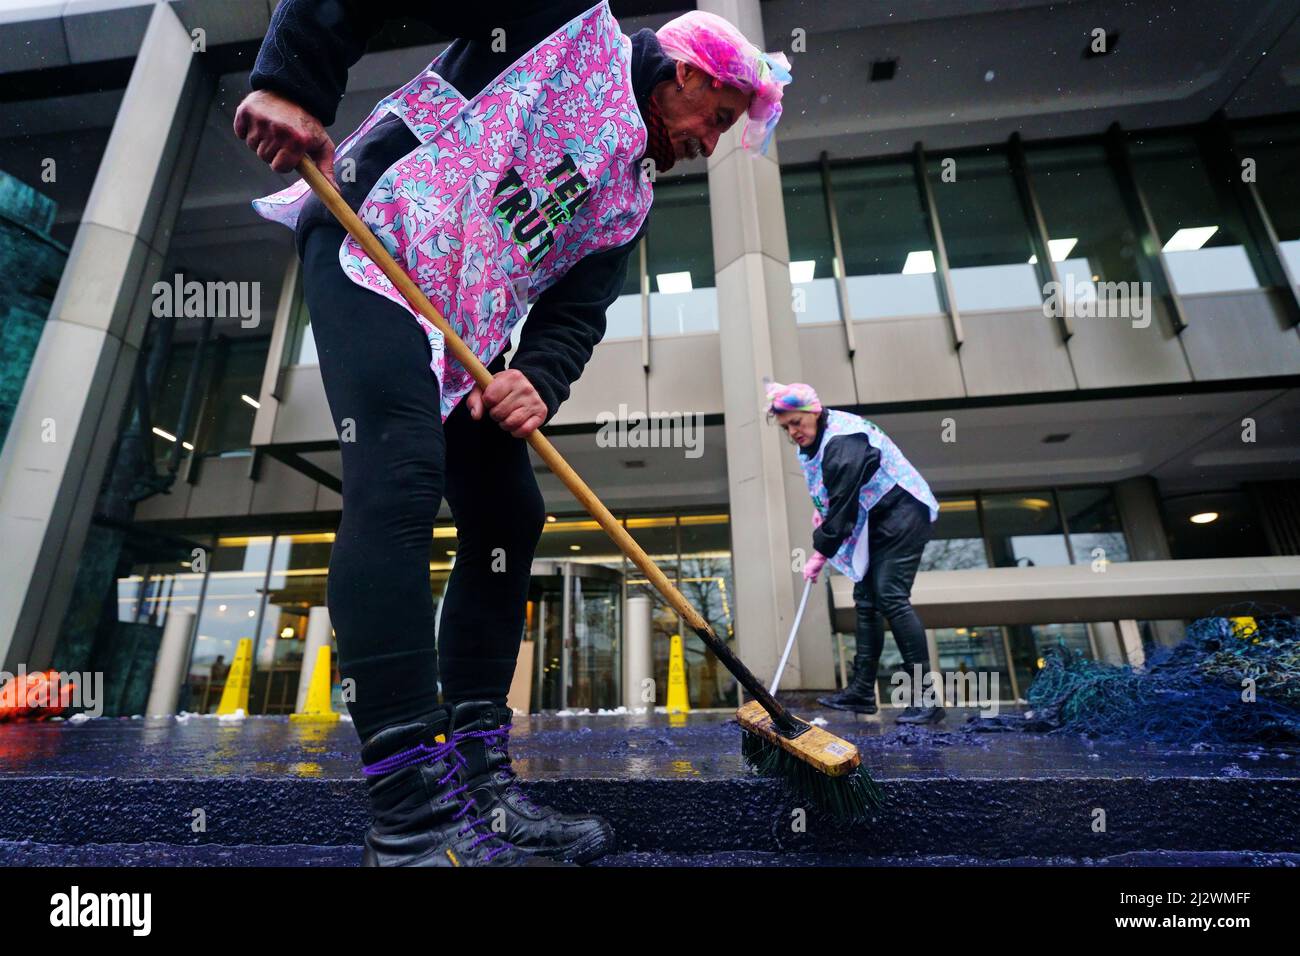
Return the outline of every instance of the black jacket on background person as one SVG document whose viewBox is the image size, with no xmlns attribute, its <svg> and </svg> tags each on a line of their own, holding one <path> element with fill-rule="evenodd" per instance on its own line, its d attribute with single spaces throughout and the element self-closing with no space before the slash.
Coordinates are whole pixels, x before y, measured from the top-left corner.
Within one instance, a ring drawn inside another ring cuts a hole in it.
<svg viewBox="0 0 1300 956">
<path fill-rule="evenodd" d="M 832 558 L 852 532 L 857 522 L 861 487 L 872 479 L 880 464 L 880 451 L 870 444 L 865 434 L 857 433 L 836 436 L 828 442 L 822 456 L 822 476 L 827 492 L 827 513 L 822 523 L 813 533 L 814 548 L 822 555 Z M 870 517 L 875 520 L 911 494 L 901 486 L 895 486 L 870 508 Z M 825 438 L 825 414 L 819 418 L 817 438 L 808 448 L 799 450 L 800 455 L 806 458 L 814 456 Z"/>
<path fill-rule="evenodd" d="M 512 63 L 573 18 L 594 6 L 593 0 L 546 0 L 539 2 L 446 3 L 439 0 L 282 0 L 275 12 L 250 77 L 252 89 L 273 91 L 303 107 L 327 127 L 332 125 L 346 86 L 348 69 L 360 59 L 370 38 L 389 20 L 414 20 L 454 39 L 443 60 L 440 75 L 471 100 Z M 523 372 L 547 406 L 547 420 L 553 417 L 605 333 L 607 308 L 623 290 L 629 256 L 645 232 L 648 218 L 637 236 L 623 246 L 587 255 L 534 301 L 509 367 Z M 357 211 L 384 171 L 419 145 L 401 118 L 390 114 L 378 122 L 348 153 L 355 162 L 355 181 L 338 183 L 343 198 Z M 631 69 L 635 97 L 644 117 L 653 86 L 672 77 L 676 62 L 663 54 L 653 31 L 644 29 L 633 35 Z M 307 232 L 335 219 L 312 193 L 304 206 L 295 232 L 300 257 Z M 505 52 L 491 50 L 496 37 L 505 39 Z"/>
</svg>

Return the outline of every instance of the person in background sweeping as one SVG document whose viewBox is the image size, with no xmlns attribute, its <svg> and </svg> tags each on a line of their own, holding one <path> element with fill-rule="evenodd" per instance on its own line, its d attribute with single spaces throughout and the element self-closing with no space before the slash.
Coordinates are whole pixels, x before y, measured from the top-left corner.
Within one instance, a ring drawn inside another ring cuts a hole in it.
<svg viewBox="0 0 1300 956">
<path fill-rule="evenodd" d="M 842 692 L 817 700 L 827 707 L 867 714 L 877 712 L 875 684 L 884 640 L 884 618 L 888 619 L 911 682 L 915 664 L 923 674 L 930 670 L 925 629 L 910 602 L 911 587 L 940 508 L 927 483 L 884 432 L 871 422 L 850 413 L 824 408 L 811 385 L 770 383 L 765 387 L 770 414 L 795 444 L 814 505 L 813 551 L 802 570 L 805 578 L 813 582 L 827 563 L 855 581 L 856 649 L 852 679 Z M 926 723 L 944 719 L 944 708 L 908 705 L 897 718 L 898 723 Z"/>
<path fill-rule="evenodd" d="M 356 685 L 349 709 L 359 737 L 373 820 L 365 836 L 365 865 L 459 866 L 516 864 L 537 857 L 585 862 L 612 848 L 613 832 L 600 817 L 560 813 L 532 802 L 518 785 L 508 752 L 510 712 L 505 705 L 520 646 L 531 566 L 546 514 L 524 439 L 556 414 L 604 334 L 606 309 L 622 290 L 628 257 L 644 234 L 655 178 L 680 159 L 710 155 L 722 134 L 747 112 L 742 146 L 764 150 L 777 121 L 789 64 L 781 54 L 765 54 L 722 18 L 693 10 L 658 29 L 623 35 L 606 2 L 563 0 L 461 4 L 416 0 L 280 0 L 235 119 L 235 133 L 277 172 L 290 172 L 308 156 L 495 378 L 485 390 L 446 352 L 443 334 L 410 304 L 303 181 L 253 203 L 258 214 L 294 229 L 323 384 L 341 442 L 343 513 L 330 560 L 328 598 L 342 675 Z M 428 68 L 385 98 L 336 150 L 328 134 L 351 68 L 388 19 L 418 20 L 453 41 Z M 459 536 L 437 636 L 429 576 L 433 526 L 445 493 Z M 532 306 L 507 370 L 511 333 Z"/>
</svg>

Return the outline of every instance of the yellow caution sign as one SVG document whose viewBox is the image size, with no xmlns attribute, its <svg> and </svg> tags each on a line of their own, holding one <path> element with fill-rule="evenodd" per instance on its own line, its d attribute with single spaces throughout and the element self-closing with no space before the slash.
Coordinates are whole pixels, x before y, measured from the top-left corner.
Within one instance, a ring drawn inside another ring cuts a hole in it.
<svg viewBox="0 0 1300 956">
<path fill-rule="evenodd" d="M 1255 644 L 1260 643 L 1258 626 L 1256 618 L 1249 616 L 1229 618 L 1234 636 L 1240 639 L 1247 640 Z"/>
<path fill-rule="evenodd" d="M 291 722 L 332 722 L 340 720 L 340 715 L 332 710 L 331 697 L 331 654 L 329 644 L 318 647 L 316 660 L 312 668 L 307 698 L 302 712 L 290 715 Z"/>
<path fill-rule="evenodd" d="M 682 638 L 678 635 L 671 635 L 668 679 L 667 710 L 669 714 L 687 714 L 690 710 Z"/>
<path fill-rule="evenodd" d="M 249 697 L 252 663 L 252 638 L 239 639 L 234 660 L 227 675 L 217 715 L 232 715 L 240 711 L 247 715 L 249 707 Z"/>
</svg>

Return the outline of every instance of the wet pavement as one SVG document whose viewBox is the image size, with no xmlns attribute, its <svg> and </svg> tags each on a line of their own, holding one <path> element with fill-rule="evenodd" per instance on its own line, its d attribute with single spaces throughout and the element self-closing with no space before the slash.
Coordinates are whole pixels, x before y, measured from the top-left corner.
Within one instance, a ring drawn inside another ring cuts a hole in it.
<svg viewBox="0 0 1300 956">
<path fill-rule="evenodd" d="M 739 756 L 739 730 L 730 713 L 693 713 L 684 721 L 661 714 L 518 717 L 511 741 L 517 768 L 534 798 L 568 811 L 600 811 L 619 834 L 620 850 L 609 865 L 725 865 L 745 862 L 927 864 L 1125 860 L 1154 852 L 1173 853 L 1172 861 L 1197 859 L 1197 854 L 1227 854 L 1241 865 L 1283 865 L 1300 846 L 1300 752 L 1294 747 L 1170 747 L 1035 734 L 979 732 L 968 711 L 950 710 L 946 722 L 924 727 L 897 726 L 891 709 L 869 718 L 799 707 L 801 717 L 826 719 L 827 729 L 856 743 L 887 799 L 864 825 L 850 826 L 822 817 L 776 782 L 749 774 Z M 352 865 L 369 816 L 358 758 L 359 748 L 351 723 L 299 726 L 280 716 L 231 721 L 196 716 L 160 719 L 111 719 L 0 726 L 0 862 L 49 864 L 87 858 L 150 865 L 189 861 L 212 865 Z M 191 826 L 201 809 L 204 829 Z"/>
<path fill-rule="evenodd" d="M 117 718 L 0 726 L 0 776 L 154 778 L 184 779 L 245 778 L 360 779 L 359 744 L 350 721 L 321 725 L 290 723 L 285 717 L 254 717 L 230 721 L 208 716 L 172 718 Z M 871 774 L 882 781 L 942 777 L 975 780 L 1090 777 L 1300 777 L 1300 748 L 1276 746 L 1241 747 L 1193 745 L 1172 747 L 1128 741 L 1106 742 L 1071 736 L 979 731 L 977 709 L 951 709 L 943 723 L 918 727 L 895 724 L 892 710 L 865 718 L 827 710 L 799 710 L 804 719 L 826 720 L 825 728 L 857 745 Z M 699 712 L 682 719 L 660 714 L 636 715 L 529 716 L 516 718 L 510 744 L 518 772 L 529 780 L 737 779 L 748 775 L 739 754 L 739 729 L 729 712 Z"/>
</svg>

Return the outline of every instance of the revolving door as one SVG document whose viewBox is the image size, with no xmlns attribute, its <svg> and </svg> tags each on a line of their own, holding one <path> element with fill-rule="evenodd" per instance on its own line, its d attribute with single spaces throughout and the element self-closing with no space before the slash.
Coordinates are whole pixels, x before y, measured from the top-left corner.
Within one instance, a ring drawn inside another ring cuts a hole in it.
<svg viewBox="0 0 1300 956">
<path fill-rule="evenodd" d="M 533 564 L 527 610 L 525 640 L 534 641 L 532 710 L 613 709 L 621 704 L 623 575 L 620 570 L 601 565 L 571 561 L 537 560 Z"/>
</svg>

